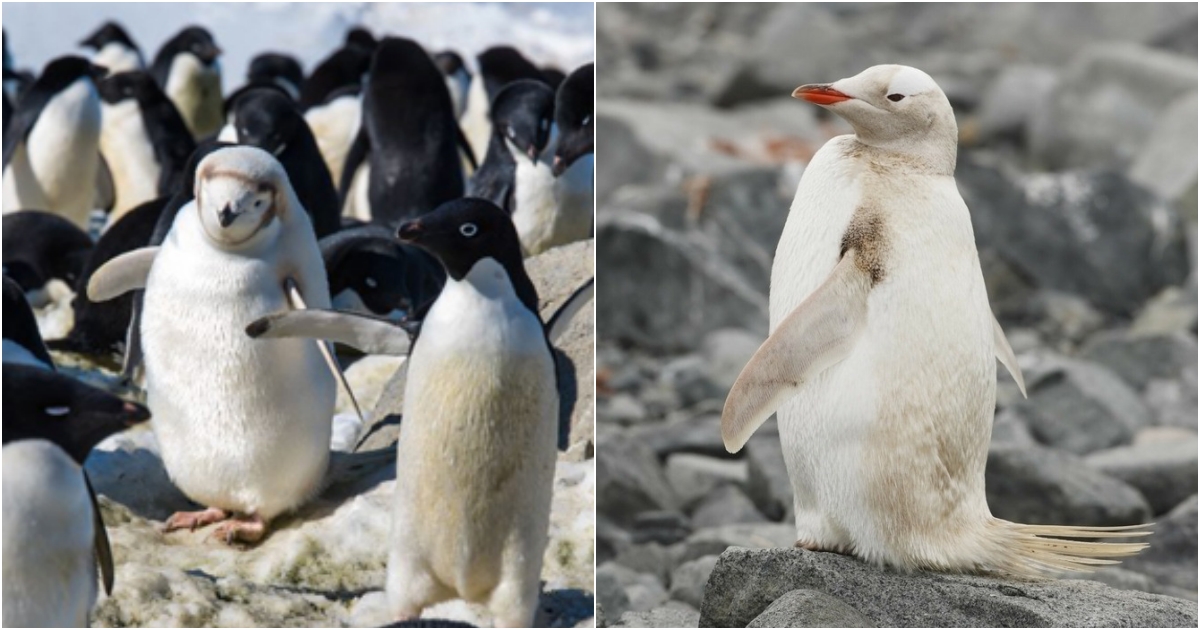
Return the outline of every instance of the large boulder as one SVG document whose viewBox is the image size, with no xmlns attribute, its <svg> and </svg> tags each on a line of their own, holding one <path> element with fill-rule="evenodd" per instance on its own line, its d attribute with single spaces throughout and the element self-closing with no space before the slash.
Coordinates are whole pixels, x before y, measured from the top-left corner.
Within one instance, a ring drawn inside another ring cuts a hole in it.
<svg viewBox="0 0 1200 630">
<path fill-rule="evenodd" d="M 1193 433 L 1189 439 L 1179 441 L 1143 443 L 1095 452 L 1086 457 L 1085 462 L 1106 474 L 1138 489 L 1148 502 L 1154 514 L 1163 514 L 1197 492 L 1197 439 Z"/>
<path fill-rule="evenodd" d="M 877 567 L 847 556 L 794 549 L 751 550 L 734 548 L 722 554 L 706 585 L 700 627 L 745 627 L 787 593 L 801 589 L 827 594 L 880 627 L 1036 627 L 1135 626 L 1154 627 L 1196 627 L 1197 611 L 1195 602 L 1160 595 L 1118 590 L 1093 582 L 1077 580 L 1047 580 L 1029 581 L 987 576 L 950 575 L 924 572 L 903 573 Z M 790 620 L 778 619 L 777 627 L 790 627 Z M 814 611 L 804 611 L 805 618 L 812 618 Z M 814 598 L 813 602 L 830 604 Z"/>
</svg>

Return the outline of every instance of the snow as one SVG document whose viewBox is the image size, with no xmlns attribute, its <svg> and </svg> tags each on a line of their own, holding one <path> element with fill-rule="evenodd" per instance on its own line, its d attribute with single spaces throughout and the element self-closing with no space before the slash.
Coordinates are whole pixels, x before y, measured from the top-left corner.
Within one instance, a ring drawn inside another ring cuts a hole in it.
<svg viewBox="0 0 1200 630">
<path fill-rule="evenodd" d="M 347 30 L 361 24 L 378 36 L 396 35 L 414 38 L 432 52 L 453 48 L 472 66 L 476 55 L 492 45 L 512 45 L 540 66 L 553 65 L 567 72 L 594 59 L 594 7 L 593 3 L 346 3 L 5 3 L 0 14 L 8 46 L 18 68 L 36 71 L 55 56 L 89 53 L 76 45 L 105 21 L 115 18 L 141 48 L 148 66 L 160 45 L 184 27 L 195 23 L 209 28 L 222 51 L 223 86 L 228 93 L 242 84 L 249 61 L 260 52 L 273 51 L 294 55 L 308 71 L 340 45 Z"/>
</svg>

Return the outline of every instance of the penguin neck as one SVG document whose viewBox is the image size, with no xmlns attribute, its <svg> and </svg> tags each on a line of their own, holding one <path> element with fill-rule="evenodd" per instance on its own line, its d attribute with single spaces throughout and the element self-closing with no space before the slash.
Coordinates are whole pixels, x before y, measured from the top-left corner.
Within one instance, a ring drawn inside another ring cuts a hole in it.
<svg viewBox="0 0 1200 630">
<path fill-rule="evenodd" d="M 518 163 L 516 158 L 513 153 L 509 148 L 508 143 L 503 134 L 498 128 L 494 128 L 485 157 L 485 163 L 493 164 L 501 168 L 506 171 L 514 172 Z"/>
<path fill-rule="evenodd" d="M 957 153 L 957 127 L 951 115 L 951 120 L 933 120 L 929 127 L 919 139 L 914 140 L 911 136 L 888 139 L 881 138 L 867 129 L 855 128 L 855 137 L 859 144 L 874 152 L 885 155 L 898 163 L 910 164 L 916 169 L 938 175 L 954 176 Z"/>
<path fill-rule="evenodd" d="M 539 298 L 536 289 L 520 261 L 506 260 L 502 262 L 488 255 L 476 261 L 464 276 L 456 278 L 453 273 L 448 274 L 447 287 L 470 288 L 491 299 L 501 299 L 510 294 L 514 295 L 531 311 L 537 315 Z"/>
</svg>

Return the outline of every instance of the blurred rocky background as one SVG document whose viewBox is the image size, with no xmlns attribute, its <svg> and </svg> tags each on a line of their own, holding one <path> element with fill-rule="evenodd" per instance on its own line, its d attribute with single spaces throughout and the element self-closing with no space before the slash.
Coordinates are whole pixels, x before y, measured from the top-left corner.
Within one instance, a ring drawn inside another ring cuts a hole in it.
<svg viewBox="0 0 1200 630">
<path fill-rule="evenodd" d="M 1196 625 L 1197 580 L 1197 281 L 1197 6 L 1193 4 L 917 4 L 733 4 L 600 4 L 597 9 L 599 79 L 598 298 L 598 622 L 616 626 L 695 626 L 699 622 L 763 626 L 932 624 L 923 597 L 894 598 L 885 617 L 868 594 L 925 588 L 961 594 L 952 607 L 970 616 L 937 618 L 952 625 L 1022 625 Z M 886 571 L 850 571 L 839 558 L 792 550 L 718 559 L 727 547 L 791 547 L 791 493 L 773 419 L 734 457 L 725 452 L 718 429 L 723 397 L 766 333 L 769 275 L 777 241 L 804 165 L 825 141 L 850 129 L 816 107 L 788 97 L 797 85 L 845 78 L 879 62 L 913 65 L 933 75 L 956 108 L 961 137 L 957 180 L 972 216 L 991 303 L 1019 358 L 1030 391 L 1025 401 L 1002 368 L 987 479 L 989 505 L 997 517 L 1029 523 L 1113 525 L 1156 521 L 1149 551 L 1085 578 L 1106 583 L 1055 582 L 1016 594 L 1004 583 L 923 576 L 923 586 Z M 1047 596 L 1076 602 L 1071 615 L 1044 611 Z M 753 584 L 760 606 L 746 609 L 744 593 Z"/>
</svg>

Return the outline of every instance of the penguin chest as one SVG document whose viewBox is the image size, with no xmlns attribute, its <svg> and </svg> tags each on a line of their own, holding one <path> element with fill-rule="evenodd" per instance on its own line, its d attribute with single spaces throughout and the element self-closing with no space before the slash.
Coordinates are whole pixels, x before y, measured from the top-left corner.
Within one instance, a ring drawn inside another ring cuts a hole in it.
<svg viewBox="0 0 1200 630">
<path fill-rule="evenodd" d="M 104 104 L 102 108 L 102 130 L 100 138 L 100 148 L 112 174 L 116 198 L 110 222 L 118 218 L 126 211 L 157 196 L 158 180 L 162 168 L 157 161 L 151 141 L 148 136 L 139 106 L 133 99 L 127 99 L 114 105 Z"/>
<path fill-rule="evenodd" d="M 165 93 L 175 105 L 194 137 L 201 138 L 217 131 L 223 123 L 219 62 L 214 61 L 211 66 L 205 66 L 201 60 L 191 53 L 181 53 L 174 57 L 169 73 Z"/>
<path fill-rule="evenodd" d="M 97 155 L 101 118 L 98 94 L 89 80 L 80 79 L 49 100 L 32 129 L 24 145 L 29 182 L 19 182 L 18 187 L 38 188 L 49 206 L 44 209 L 85 218 L 91 207 L 98 160 Z M 13 169 L 22 167 L 14 163 Z"/>
<path fill-rule="evenodd" d="M 514 205 L 512 219 L 526 255 L 531 256 L 542 252 L 555 244 L 554 237 L 559 228 L 558 200 L 555 185 L 555 180 L 548 165 L 534 161 L 514 150 L 514 157 L 517 163 L 514 179 Z"/>
</svg>

